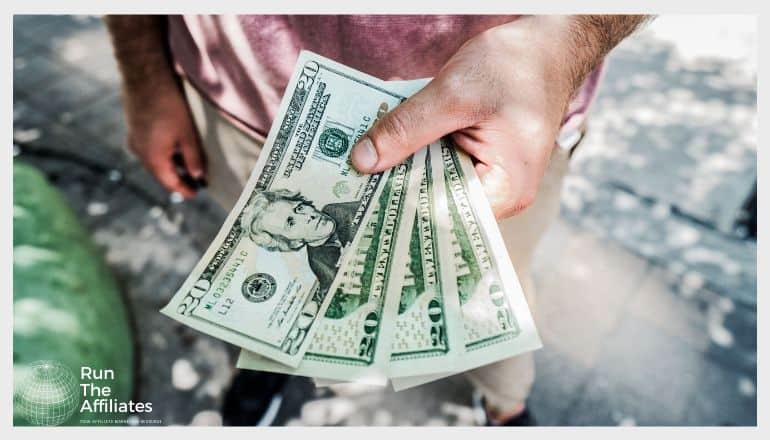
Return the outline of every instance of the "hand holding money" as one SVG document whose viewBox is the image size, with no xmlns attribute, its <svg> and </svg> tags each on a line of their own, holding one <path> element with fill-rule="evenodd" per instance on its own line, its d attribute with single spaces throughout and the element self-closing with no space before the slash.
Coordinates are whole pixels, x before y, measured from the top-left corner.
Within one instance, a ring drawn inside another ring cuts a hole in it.
<svg viewBox="0 0 770 440">
<path fill-rule="evenodd" d="M 351 146 L 367 133 L 377 136 L 378 120 L 388 121 L 388 112 L 410 104 L 406 99 L 425 82 L 385 82 L 306 51 L 301 55 L 252 176 L 222 228 L 192 273 L 162 312 L 186 325 L 244 348 L 238 367 L 317 377 L 335 381 L 350 379 L 380 384 L 392 377 L 395 388 L 404 388 L 490 363 L 540 347 L 539 338 L 491 209 L 469 157 L 456 148 L 451 139 L 431 139 L 376 174 L 359 174 L 350 163 Z"/>
<path fill-rule="evenodd" d="M 516 214 L 531 204 L 551 154 L 569 99 L 582 79 L 573 78 L 565 61 L 570 58 L 560 37 L 565 35 L 566 17 L 528 17 L 486 31 L 464 44 L 427 86 L 381 120 L 353 149 L 352 160 L 357 169 L 366 172 L 379 172 L 392 166 L 434 140 L 449 134 L 455 144 L 475 159 L 475 166 L 497 218 L 504 218 Z"/>
</svg>

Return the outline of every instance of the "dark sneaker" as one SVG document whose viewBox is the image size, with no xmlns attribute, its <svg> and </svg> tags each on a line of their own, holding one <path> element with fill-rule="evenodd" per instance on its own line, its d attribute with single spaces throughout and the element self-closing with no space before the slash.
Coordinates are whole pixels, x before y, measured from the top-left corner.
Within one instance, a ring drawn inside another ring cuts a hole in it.
<svg viewBox="0 0 770 440">
<path fill-rule="evenodd" d="M 233 379 L 232 383 L 225 396 L 222 413 L 224 426 L 270 426 L 275 420 L 283 400 L 283 389 L 288 377 L 287 375 L 249 370 L 240 370 Z"/>
<path fill-rule="evenodd" d="M 474 390 L 473 399 L 474 412 L 476 417 L 476 421 L 478 425 L 487 426 L 536 426 L 537 424 L 535 419 L 531 412 L 526 408 L 518 415 L 507 420 L 501 424 L 492 423 L 488 416 L 486 409 L 486 401 L 482 394 Z"/>
</svg>

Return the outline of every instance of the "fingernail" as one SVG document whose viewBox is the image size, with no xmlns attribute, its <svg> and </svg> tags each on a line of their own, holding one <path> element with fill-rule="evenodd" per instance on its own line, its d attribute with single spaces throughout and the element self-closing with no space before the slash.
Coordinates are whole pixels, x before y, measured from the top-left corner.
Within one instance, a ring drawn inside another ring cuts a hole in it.
<svg viewBox="0 0 770 440">
<path fill-rule="evenodd" d="M 366 172 L 372 169 L 376 164 L 378 160 L 378 156 L 373 144 L 369 138 L 365 137 L 354 146 L 351 155 L 351 159 L 354 166 L 358 171 Z"/>
</svg>

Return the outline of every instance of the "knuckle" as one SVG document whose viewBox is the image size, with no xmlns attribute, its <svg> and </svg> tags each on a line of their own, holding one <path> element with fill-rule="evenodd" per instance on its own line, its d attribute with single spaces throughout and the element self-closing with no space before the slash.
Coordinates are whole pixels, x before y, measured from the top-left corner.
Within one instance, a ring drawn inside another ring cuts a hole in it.
<svg viewBox="0 0 770 440">
<path fill-rule="evenodd" d="M 406 112 L 400 111 L 394 111 L 380 121 L 379 127 L 382 133 L 393 141 L 398 146 L 404 145 L 407 141 L 408 137 L 409 117 Z M 379 150 L 376 140 L 372 140 L 375 144 Z"/>
<path fill-rule="evenodd" d="M 526 190 L 520 197 L 516 204 L 516 209 L 518 213 L 530 207 L 534 203 L 535 197 L 535 192 L 532 190 Z"/>
<path fill-rule="evenodd" d="M 531 114 L 521 118 L 519 126 L 517 129 L 521 136 L 527 139 L 538 140 L 542 140 L 548 136 L 551 131 L 549 126 L 543 117 L 535 114 Z"/>
<path fill-rule="evenodd" d="M 535 200 L 535 193 L 528 190 L 516 199 L 507 201 L 495 209 L 496 215 L 499 218 L 507 218 L 519 214 L 533 205 Z"/>
<path fill-rule="evenodd" d="M 442 80 L 439 84 L 439 92 L 446 102 L 447 105 L 453 106 L 457 106 L 464 103 L 466 100 L 466 94 L 463 92 L 467 86 L 467 78 L 465 74 L 461 72 L 453 71 L 445 74 Z"/>
<path fill-rule="evenodd" d="M 509 203 L 493 207 L 493 210 L 497 218 L 502 219 L 510 217 L 517 213 L 516 206 L 514 203 Z"/>
<path fill-rule="evenodd" d="M 440 84 L 442 88 L 441 91 L 450 95 L 459 95 L 458 93 L 462 88 L 465 84 L 466 80 L 466 75 L 459 71 L 453 70 L 444 74 L 443 79 Z"/>
<path fill-rule="evenodd" d="M 476 81 L 474 78 L 482 74 L 472 71 L 453 71 L 446 73 L 439 86 L 438 92 L 442 98 L 442 105 L 447 112 L 457 119 L 459 125 L 470 125 L 488 117 L 494 113 L 498 106 L 497 99 L 486 93 L 479 93 L 475 83 L 479 82 L 484 83 L 488 81 Z"/>
<path fill-rule="evenodd" d="M 489 29 L 483 32 L 482 32 L 475 37 L 473 41 L 476 46 L 480 48 L 492 48 L 496 49 L 500 47 L 500 41 L 501 39 L 497 31 L 496 33 L 493 29 Z"/>
</svg>

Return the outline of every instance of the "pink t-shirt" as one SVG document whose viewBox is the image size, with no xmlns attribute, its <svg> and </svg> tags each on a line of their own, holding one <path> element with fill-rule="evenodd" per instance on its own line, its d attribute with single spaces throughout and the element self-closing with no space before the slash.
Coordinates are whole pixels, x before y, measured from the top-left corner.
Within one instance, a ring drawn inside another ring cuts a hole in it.
<svg viewBox="0 0 770 440">
<path fill-rule="evenodd" d="M 385 80 L 396 78 L 406 80 L 435 76 L 444 63 L 469 39 L 489 28 L 515 20 L 516 16 L 468 15 L 412 15 L 408 16 L 388 15 L 371 16 L 361 15 L 281 15 L 200 16 L 169 16 L 169 32 L 170 46 L 176 69 L 182 75 L 229 118 L 262 140 L 266 136 L 276 112 L 300 51 L 306 49 Z M 595 94 L 601 71 L 598 67 L 587 79 L 570 106 L 563 130 L 579 124 Z"/>
</svg>

